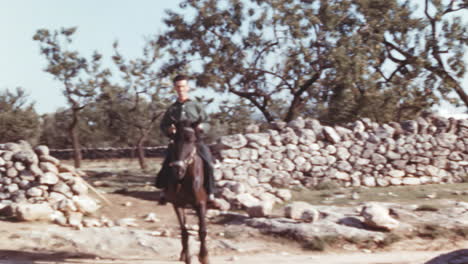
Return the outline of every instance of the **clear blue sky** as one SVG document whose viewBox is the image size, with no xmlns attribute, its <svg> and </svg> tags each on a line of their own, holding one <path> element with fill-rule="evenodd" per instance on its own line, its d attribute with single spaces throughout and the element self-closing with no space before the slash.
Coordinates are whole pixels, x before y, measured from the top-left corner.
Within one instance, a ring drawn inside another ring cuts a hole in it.
<svg viewBox="0 0 468 264">
<path fill-rule="evenodd" d="M 38 28 L 53 30 L 68 27 L 77 26 L 78 30 L 74 37 L 74 43 L 71 47 L 88 57 L 95 49 L 102 53 L 108 58 L 112 53 L 112 43 L 119 39 L 120 49 L 127 57 L 135 57 L 140 55 L 145 38 L 161 31 L 164 26 L 162 20 L 166 9 L 178 9 L 180 0 L 84 0 L 75 1 L 53 0 L 42 1 L 34 0 L 18 0 L 12 1 L 0 0 L 0 34 L 2 41 L 0 41 L 0 90 L 11 89 L 20 86 L 27 90 L 31 99 L 36 102 L 36 110 L 40 113 L 54 112 L 59 106 L 65 106 L 65 99 L 61 93 L 62 87 L 60 83 L 54 80 L 50 74 L 43 71 L 46 65 L 46 60 L 39 53 L 39 43 L 31 39 Z"/>
<path fill-rule="evenodd" d="M 47 61 L 39 54 L 39 44 L 31 39 L 38 28 L 45 28 L 52 30 L 68 27 L 77 26 L 78 30 L 74 37 L 74 42 L 72 47 L 88 57 L 94 50 L 101 52 L 106 58 L 112 54 L 112 44 L 115 40 L 119 40 L 121 52 L 128 57 L 140 56 L 145 37 L 162 31 L 164 26 L 162 20 L 166 9 L 179 9 L 180 0 L 82 0 L 76 1 L 54 0 L 41 1 L 37 0 L 0 0 L 0 34 L 2 41 L 0 41 L 0 90 L 11 89 L 20 86 L 28 91 L 31 99 L 36 102 L 36 110 L 40 113 L 54 112 L 58 107 L 65 106 L 65 99 L 61 93 L 62 87 L 60 82 L 53 80 L 51 75 L 43 71 Z M 443 104 L 441 111 L 452 113 L 461 112 L 464 109 L 455 109 L 447 104 Z M 462 84 L 463 88 L 468 90 L 468 75 Z M 468 54 L 466 58 L 468 62 Z"/>
</svg>

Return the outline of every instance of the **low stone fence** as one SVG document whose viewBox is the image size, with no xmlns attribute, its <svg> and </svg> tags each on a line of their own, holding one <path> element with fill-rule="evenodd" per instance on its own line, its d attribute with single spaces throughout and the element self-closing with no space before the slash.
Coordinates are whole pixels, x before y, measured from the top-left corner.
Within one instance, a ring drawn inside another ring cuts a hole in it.
<svg viewBox="0 0 468 264">
<path fill-rule="evenodd" d="M 260 134 L 254 128 L 251 133 L 239 134 L 222 137 L 217 147 L 220 161 L 216 174 L 217 182 L 220 191 L 219 196 L 232 205 L 247 208 L 266 200 L 270 203 L 286 199 L 290 195 L 277 191 L 294 185 L 313 186 L 330 180 L 346 187 L 357 186 L 419 185 L 420 184 L 461 182 L 468 174 L 468 120 L 447 119 L 430 113 L 416 119 L 399 123 L 379 124 L 364 119 L 342 126 L 327 126 L 314 119 L 298 119 L 288 123 L 278 122 L 274 124 L 275 128 Z"/>
<path fill-rule="evenodd" d="M 99 203 L 88 195 L 88 184 L 80 177 L 86 175 L 71 166 L 62 163 L 56 158 L 50 155 L 48 146 L 38 146 L 33 149 L 26 141 L 21 142 L 0 144 L 0 214 L 14 217 L 20 220 L 32 221 L 37 220 L 51 220 L 63 225 L 68 225 L 80 228 L 85 215 L 94 213 L 99 207 Z"/>
<path fill-rule="evenodd" d="M 84 159 L 100 159 L 123 158 L 137 158 L 137 149 L 133 148 L 110 148 L 85 148 L 81 150 Z M 158 146 L 154 147 L 144 147 L 145 157 L 163 157 L 165 154 L 166 146 Z M 51 149 L 50 151 L 51 155 L 61 160 L 73 159 L 73 149 Z"/>
</svg>

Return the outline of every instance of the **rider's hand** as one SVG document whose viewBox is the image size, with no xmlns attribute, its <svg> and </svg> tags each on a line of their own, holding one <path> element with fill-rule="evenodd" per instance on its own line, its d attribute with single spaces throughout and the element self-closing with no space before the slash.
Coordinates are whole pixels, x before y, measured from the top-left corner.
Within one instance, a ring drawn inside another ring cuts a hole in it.
<svg viewBox="0 0 468 264">
<path fill-rule="evenodd" d="M 168 129 L 168 134 L 170 135 L 174 135 L 176 132 L 176 128 L 173 123 Z"/>
</svg>

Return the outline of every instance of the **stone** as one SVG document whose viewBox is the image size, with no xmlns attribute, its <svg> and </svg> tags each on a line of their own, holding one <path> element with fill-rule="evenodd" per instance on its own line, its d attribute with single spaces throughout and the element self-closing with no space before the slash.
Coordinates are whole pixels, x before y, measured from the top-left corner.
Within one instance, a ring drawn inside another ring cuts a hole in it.
<svg viewBox="0 0 468 264">
<path fill-rule="evenodd" d="M 6 186 L 6 191 L 7 189 L 8 193 L 12 194 L 17 192 L 18 190 L 19 192 L 19 186 L 15 183 L 11 183 L 13 184 L 10 184 Z"/>
<path fill-rule="evenodd" d="M 344 161 L 348 160 L 351 155 L 352 154 L 348 151 L 349 150 L 343 147 L 338 147 L 337 150 L 336 155 L 339 160 L 346 160 Z"/>
<path fill-rule="evenodd" d="M 51 214 L 50 219 L 51 221 L 61 226 L 68 226 L 68 221 L 63 212 L 59 211 L 55 211 Z"/>
<path fill-rule="evenodd" d="M 221 147 L 230 148 L 238 149 L 246 146 L 248 142 L 248 141 L 245 136 L 244 136 L 241 134 L 236 134 L 234 135 L 224 136 L 220 138 L 220 144 L 223 146 Z"/>
<path fill-rule="evenodd" d="M 64 200 L 60 200 L 57 204 L 57 209 L 64 212 L 74 212 L 78 210 L 77 206 L 75 204 L 72 200 L 66 199 L 62 199 Z"/>
<path fill-rule="evenodd" d="M 247 193 L 243 193 L 236 196 L 236 198 L 237 202 L 244 208 L 248 208 L 259 204 L 259 199 L 256 198 L 251 195 L 252 194 Z"/>
<path fill-rule="evenodd" d="M 418 123 L 416 121 L 412 120 L 408 120 L 400 123 L 401 127 L 406 133 L 411 134 L 416 134 L 418 131 Z"/>
<path fill-rule="evenodd" d="M 85 184 L 83 179 L 79 178 L 76 178 L 74 183 L 71 187 L 72 191 L 78 195 L 87 194 L 88 190 L 88 188 L 86 184 Z"/>
<path fill-rule="evenodd" d="M 83 215 L 82 213 L 78 212 L 69 212 L 68 215 L 68 223 L 71 227 L 80 228 L 82 227 Z"/>
<path fill-rule="evenodd" d="M 286 171 L 290 172 L 293 171 L 296 167 L 294 163 L 290 160 L 286 158 L 284 158 L 281 162 L 279 168 Z"/>
<path fill-rule="evenodd" d="M 73 196 L 72 200 L 75 204 L 77 208 L 77 210 L 86 215 L 95 213 L 100 207 L 100 205 L 92 198 L 88 196 L 84 195 L 80 195 L 78 196 Z"/>
<path fill-rule="evenodd" d="M 28 203 L 19 203 L 11 206 L 14 206 L 14 211 L 17 219 L 21 221 L 33 221 L 50 220 L 50 217 L 54 211 L 51 206 L 47 203 L 30 204 Z"/>
<path fill-rule="evenodd" d="M 302 201 L 296 201 L 291 203 L 284 207 L 284 217 L 296 220 L 301 220 L 314 221 L 318 220 L 318 216 L 321 214 L 310 204 Z"/>
<path fill-rule="evenodd" d="M 27 165 L 36 164 L 38 163 L 38 158 L 33 152 L 29 151 L 20 151 L 16 153 L 15 153 L 12 158 L 13 160 L 21 162 L 27 164 Z"/>
<path fill-rule="evenodd" d="M 396 178 L 400 178 L 404 177 L 406 173 L 404 172 L 406 171 L 400 170 L 392 170 L 388 172 L 388 175 L 391 177 Z"/>
<path fill-rule="evenodd" d="M 401 185 L 402 183 L 402 179 L 398 178 L 391 178 L 390 180 L 390 184 L 393 185 Z"/>
<path fill-rule="evenodd" d="M 239 151 L 239 159 L 245 161 L 254 161 L 258 159 L 258 152 L 256 149 L 248 148 L 240 148 Z"/>
<path fill-rule="evenodd" d="M 366 128 L 364 124 L 361 120 L 359 120 L 355 122 L 351 125 L 351 129 L 354 131 L 352 132 L 364 132 Z"/>
<path fill-rule="evenodd" d="M 68 183 L 69 182 L 73 182 L 76 176 L 73 173 L 69 172 L 62 172 L 58 174 L 59 179 L 63 180 L 63 181 Z"/>
<path fill-rule="evenodd" d="M 238 149 L 224 149 L 220 151 L 220 154 L 221 158 L 226 159 L 226 158 L 231 159 L 236 159 L 240 157 L 240 154 Z"/>
<path fill-rule="evenodd" d="M 375 165 L 382 164 L 383 164 L 387 163 L 387 159 L 382 155 L 381 154 L 373 153 L 371 156 L 372 163 Z"/>
<path fill-rule="evenodd" d="M 250 218 L 251 217 L 266 217 L 272 214 L 273 204 L 274 203 L 268 202 L 262 202 L 258 204 L 247 208 L 247 212 Z"/>
<path fill-rule="evenodd" d="M 458 138 L 457 135 L 448 133 L 441 133 L 436 136 L 436 140 L 438 145 L 442 147 L 452 149 L 457 141 Z"/>
<path fill-rule="evenodd" d="M 295 145 L 298 143 L 299 139 L 299 138 L 294 130 L 295 129 L 289 128 L 291 127 L 286 127 L 282 132 L 280 135 L 281 137 L 281 142 L 285 145 L 289 144 L 293 144 Z"/>
<path fill-rule="evenodd" d="M 338 134 L 334 128 L 328 126 L 324 126 L 323 129 L 323 134 L 326 139 L 330 142 L 334 144 L 338 144 L 341 140 L 341 138 L 339 134 Z"/>
<path fill-rule="evenodd" d="M 258 133 L 254 134 L 246 134 L 245 137 L 248 141 L 249 142 L 248 144 L 254 143 L 260 146 L 267 146 L 272 143 L 271 142 L 270 139 L 270 135 L 267 133 Z"/>
<path fill-rule="evenodd" d="M 311 160 L 309 160 L 312 165 L 319 165 L 317 166 L 323 165 L 327 165 L 327 163 L 328 163 L 326 158 L 322 156 L 314 156 L 309 159 Z"/>
<path fill-rule="evenodd" d="M 345 140 L 350 139 L 352 137 L 353 131 L 344 127 L 338 126 L 336 126 L 335 129 L 336 133 L 337 133 L 343 141 L 343 139 Z"/>
<path fill-rule="evenodd" d="M 45 172 L 43 176 L 39 178 L 39 182 L 40 184 L 53 185 L 57 184 L 59 180 L 58 176 L 54 173 L 52 172 Z"/>
<path fill-rule="evenodd" d="M 27 168 L 26 167 L 22 162 L 17 162 L 19 161 L 15 162 L 14 163 L 14 168 L 19 172 L 23 171 Z"/>
<path fill-rule="evenodd" d="M 48 162 L 54 164 L 56 166 L 58 166 L 60 164 L 60 160 L 59 160 L 56 158 L 52 156 L 48 155 L 40 155 L 39 157 L 39 161 L 42 162 Z"/>
<path fill-rule="evenodd" d="M 287 125 L 287 126 L 292 128 L 295 129 L 303 129 L 305 126 L 305 120 L 301 117 L 299 117 L 294 120 L 290 121 Z"/>
<path fill-rule="evenodd" d="M 286 189 L 278 189 L 277 191 L 276 189 L 275 195 L 281 199 L 281 200 L 286 201 L 291 200 L 292 198 L 292 194 L 290 190 Z"/>
<path fill-rule="evenodd" d="M 402 183 L 405 185 L 420 185 L 421 183 L 420 179 L 419 178 L 409 177 L 404 177 Z"/>
<path fill-rule="evenodd" d="M 55 174 L 58 174 L 58 169 L 53 163 L 47 162 L 40 162 L 39 164 L 39 168 L 44 172 L 51 172 Z"/>
<path fill-rule="evenodd" d="M 387 124 L 382 124 L 384 125 L 379 126 L 375 132 L 376 136 L 380 138 L 392 138 L 395 132 L 395 128 L 392 127 Z"/>
<path fill-rule="evenodd" d="M 375 178 L 370 176 L 367 176 L 363 178 L 363 185 L 369 187 L 374 187 L 376 186 L 376 182 Z"/>
<path fill-rule="evenodd" d="M 16 177 L 17 175 L 18 177 L 19 172 L 13 167 L 11 167 L 7 169 L 6 172 L 6 176 L 12 178 Z"/>
<path fill-rule="evenodd" d="M 259 133 L 260 129 L 260 127 L 256 124 L 250 124 L 246 126 L 244 131 L 246 132 L 244 133 Z"/>
<path fill-rule="evenodd" d="M 341 160 L 336 163 L 336 167 L 341 171 L 347 172 L 351 172 L 353 169 L 353 167 L 346 161 Z"/>
<path fill-rule="evenodd" d="M 345 172 L 337 171 L 335 174 L 335 178 L 340 180 L 347 181 L 351 180 L 350 176 L 349 174 Z"/>
<path fill-rule="evenodd" d="M 215 200 L 220 207 L 219 210 L 222 211 L 227 211 L 231 208 L 231 204 L 227 201 L 224 199 L 216 198 Z"/>
<path fill-rule="evenodd" d="M 382 205 L 378 203 L 366 203 L 363 207 L 360 214 L 364 219 L 364 223 L 369 226 L 375 228 L 383 229 L 389 231 L 396 229 L 399 225 L 399 221 L 398 221 L 390 216 L 389 209 Z"/>
<path fill-rule="evenodd" d="M 389 151 L 385 153 L 385 155 L 388 159 L 393 160 L 397 160 L 401 159 L 401 155 L 398 153 L 393 151 Z"/>
<path fill-rule="evenodd" d="M 59 182 L 52 187 L 52 191 L 55 192 L 60 193 L 69 197 L 71 197 L 71 189 L 66 183 L 62 182 Z"/>
<path fill-rule="evenodd" d="M 49 155 L 50 153 L 49 148 L 45 145 L 39 145 L 35 147 L 34 150 L 36 153 L 36 154 L 40 156 L 41 155 Z"/>
<path fill-rule="evenodd" d="M 320 218 L 320 213 L 318 210 L 314 209 L 308 209 L 304 211 L 301 217 L 301 219 L 307 222 L 312 223 L 317 222 Z"/>
<path fill-rule="evenodd" d="M 97 219 L 93 218 L 89 218 L 85 217 L 87 218 L 83 218 L 82 222 L 83 226 L 88 228 L 93 227 L 101 227 L 102 225 L 102 223 Z"/>
<path fill-rule="evenodd" d="M 29 169 L 33 175 L 37 177 L 41 177 L 44 173 L 39 167 L 39 166 L 35 164 L 31 164 L 29 167 Z"/>
<path fill-rule="evenodd" d="M 463 154 L 460 152 L 454 151 L 449 154 L 448 159 L 452 161 L 463 161 L 464 159 Z"/>
<path fill-rule="evenodd" d="M 64 194 L 52 191 L 49 195 L 48 200 L 50 203 L 55 204 L 60 201 L 63 200 L 67 199 L 67 195 L 66 197 Z"/>
<path fill-rule="evenodd" d="M 315 142 L 316 142 L 316 136 L 315 132 L 311 129 L 301 129 L 299 132 L 299 143 L 305 145 L 309 145 Z"/>
<path fill-rule="evenodd" d="M 26 195 L 29 197 L 41 197 L 43 195 L 44 191 L 42 189 L 35 187 L 33 187 L 31 188 L 26 191 Z"/>
</svg>

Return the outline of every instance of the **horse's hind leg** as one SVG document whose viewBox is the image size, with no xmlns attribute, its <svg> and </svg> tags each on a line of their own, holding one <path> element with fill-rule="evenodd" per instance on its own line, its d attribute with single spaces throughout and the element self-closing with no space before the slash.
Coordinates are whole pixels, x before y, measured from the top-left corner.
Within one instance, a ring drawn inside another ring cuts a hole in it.
<svg viewBox="0 0 468 264">
<path fill-rule="evenodd" d="M 191 262 L 189 247 L 189 243 L 188 239 L 189 237 L 188 231 L 186 227 L 186 221 L 185 212 L 183 208 L 181 208 L 174 206 L 174 209 L 176 213 L 179 223 L 181 231 L 181 235 L 182 249 L 181 251 L 179 261 L 183 261 L 187 264 L 190 264 Z"/>
<path fill-rule="evenodd" d="M 209 264 L 208 253 L 206 242 L 207 231 L 206 224 L 206 217 L 205 219 L 206 213 L 206 205 L 207 204 L 203 203 L 196 209 L 199 220 L 199 234 L 200 244 L 199 261 L 203 264 Z"/>
</svg>

